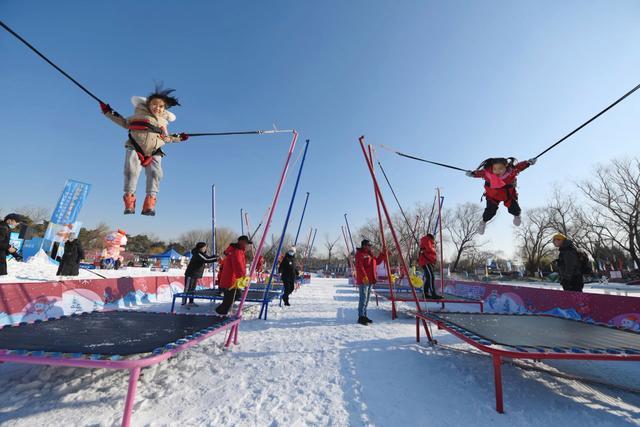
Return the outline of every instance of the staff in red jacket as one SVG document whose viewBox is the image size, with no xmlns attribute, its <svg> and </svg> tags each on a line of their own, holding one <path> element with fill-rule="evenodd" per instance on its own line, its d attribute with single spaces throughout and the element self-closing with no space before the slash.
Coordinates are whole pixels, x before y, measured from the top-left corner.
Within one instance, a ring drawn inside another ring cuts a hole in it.
<svg viewBox="0 0 640 427">
<path fill-rule="evenodd" d="M 357 248 L 355 258 L 356 280 L 359 290 L 358 319 L 358 324 L 367 325 L 373 321 L 367 317 L 367 308 L 371 290 L 371 286 L 375 284 L 377 280 L 376 271 L 377 264 L 383 260 L 385 256 L 381 253 L 376 258 L 371 251 L 371 244 L 369 240 L 364 239 L 361 243 L 361 247 Z"/>
<path fill-rule="evenodd" d="M 441 299 L 441 296 L 437 295 L 435 288 L 434 268 L 436 263 L 436 252 L 435 239 L 434 235 L 430 233 L 420 238 L 420 251 L 418 260 L 418 264 L 422 267 L 424 275 L 424 280 L 423 291 L 425 299 Z"/>
<path fill-rule="evenodd" d="M 223 267 L 219 275 L 219 282 L 218 287 L 224 290 L 223 302 L 216 308 L 216 312 L 221 315 L 227 315 L 235 299 L 241 296 L 242 291 L 235 287 L 238 280 L 246 277 L 246 258 L 245 253 L 247 245 L 253 244 L 247 236 L 243 235 L 238 238 L 237 243 L 231 243 L 224 252 L 224 256 Z"/>
</svg>

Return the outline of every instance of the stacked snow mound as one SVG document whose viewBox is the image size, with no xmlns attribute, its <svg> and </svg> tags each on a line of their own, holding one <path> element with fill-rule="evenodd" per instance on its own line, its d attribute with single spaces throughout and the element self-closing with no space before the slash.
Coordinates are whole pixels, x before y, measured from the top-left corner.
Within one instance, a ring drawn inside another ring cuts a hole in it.
<svg viewBox="0 0 640 427">
<path fill-rule="evenodd" d="M 30 257 L 27 261 L 27 263 L 33 266 L 40 265 L 57 265 L 57 263 L 50 258 L 43 249 L 40 249 L 34 256 Z"/>
</svg>

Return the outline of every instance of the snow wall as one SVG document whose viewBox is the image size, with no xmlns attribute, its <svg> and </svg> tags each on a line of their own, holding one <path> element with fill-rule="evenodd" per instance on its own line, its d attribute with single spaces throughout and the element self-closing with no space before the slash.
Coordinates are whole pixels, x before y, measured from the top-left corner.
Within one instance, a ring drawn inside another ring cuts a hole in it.
<svg viewBox="0 0 640 427">
<path fill-rule="evenodd" d="M 22 322 L 27 322 L 87 311 L 122 308 L 132 308 L 140 305 L 158 302 L 171 302 L 173 294 L 184 290 L 184 277 L 158 276 L 148 277 L 128 277 L 108 279 L 84 280 L 66 280 L 50 282 L 8 283 L 0 284 L 0 326 Z M 212 288 L 212 277 L 205 277 L 199 280 L 198 288 Z"/>
<path fill-rule="evenodd" d="M 484 301 L 484 311 L 491 313 L 533 313 L 546 314 L 579 320 L 598 322 L 633 330 L 640 331 L 640 298 L 614 295 L 607 295 L 582 292 L 575 292 L 479 282 L 471 282 L 455 280 L 445 280 L 445 293 L 461 297 Z"/>
</svg>

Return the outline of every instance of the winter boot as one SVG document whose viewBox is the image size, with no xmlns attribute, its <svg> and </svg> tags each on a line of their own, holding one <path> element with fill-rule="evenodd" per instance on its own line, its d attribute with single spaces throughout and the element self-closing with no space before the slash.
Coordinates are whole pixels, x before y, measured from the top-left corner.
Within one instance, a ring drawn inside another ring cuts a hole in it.
<svg viewBox="0 0 640 427">
<path fill-rule="evenodd" d="M 480 221 L 480 222 L 477 228 L 477 231 L 479 235 L 483 235 L 485 231 L 486 223 L 485 221 Z"/>
<path fill-rule="evenodd" d="M 521 218 L 518 214 L 518 216 L 514 216 L 513 220 L 513 224 L 516 226 L 520 226 L 521 224 Z"/>
<path fill-rule="evenodd" d="M 366 316 L 364 318 L 366 322 L 370 324 L 371 323 L 373 323 L 373 321 Z"/>
<path fill-rule="evenodd" d="M 143 208 L 143 209 L 141 213 L 142 215 L 151 216 L 155 216 L 156 195 L 147 194 L 144 201 Z"/>
<path fill-rule="evenodd" d="M 136 199 L 135 194 L 129 193 L 125 193 L 123 197 L 124 205 L 125 206 L 124 213 L 126 215 L 135 213 L 135 209 Z"/>
<path fill-rule="evenodd" d="M 367 326 L 368 324 L 366 317 L 362 316 L 359 316 L 357 323 L 362 325 Z"/>
</svg>

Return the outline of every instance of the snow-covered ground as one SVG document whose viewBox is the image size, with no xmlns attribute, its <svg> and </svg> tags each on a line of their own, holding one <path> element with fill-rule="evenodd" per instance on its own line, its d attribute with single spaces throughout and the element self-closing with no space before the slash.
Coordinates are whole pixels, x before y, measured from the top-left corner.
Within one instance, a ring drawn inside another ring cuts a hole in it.
<svg viewBox="0 0 640 427">
<path fill-rule="evenodd" d="M 292 307 L 274 307 L 269 321 L 244 320 L 240 332 L 240 345 L 227 352 L 221 351 L 222 335 L 212 338 L 170 360 L 143 371 L 133 416 L 133 425 L 298 426 L 308 425 L 451 426 L 607 426 L 640 425 L 640 395 L 619 389 L 579 382 L 505 364 L 504 372 L 506 414 L 500 415 L 494 411 L 493 379 L 490 358 L 478 354 L 446 333 L 434 330 L 441 345 L 436 347 L 415 343 L 413 320 L 401 313 L 400 318 L 392 322 L 387 308 L 370 306 L 369 316 L 376 322 L 367 328 L 356 324 L 357 293 L 345 280 L 315 279 L 292 296 Z M 0 369 L 0 424 L 9 426 L 74 425 L 110 426 L 119 424 L 126 390 L 125 372 L 4 364 Z M 640 363 L 568 362 L 554 367 L 566 372 L 627 381 L 627 385 L 640 388 Z M 212 307 L 203 303 L 199 311 L 209 311 Z M 153 309 L 168 309 L 167 305 L 155 305 Z"/>
</svg>

